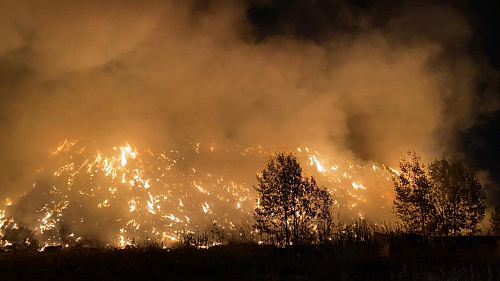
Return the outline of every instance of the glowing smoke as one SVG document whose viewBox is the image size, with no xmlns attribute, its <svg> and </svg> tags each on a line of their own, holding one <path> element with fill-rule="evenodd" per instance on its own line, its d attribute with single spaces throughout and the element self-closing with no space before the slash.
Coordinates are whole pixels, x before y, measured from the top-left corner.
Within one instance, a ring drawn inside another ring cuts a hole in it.
<svg viewBox="0 0 500 281">
<path fill-rule="evenodd" d="M 323 40 L 305 40 L 283 33 L 259 36 L 247 13 L 248 3 L 215 1 L 203 6 L 199 1 L 84 1 L 5 1 L 0 2 L 0 72 L 5 75 L 0 86 L 1 103 L 0 144 L 4 151 L 0 163 L 0 197 L 13 197 L 14 201 L 31 187 L 34 172 L 46 164 L 47 153 L 60 140 L 69 137 L 89 143 L 95 141 L 103 147 L 112 147 L 126 140 L 135 145 L 161 151 L 182 147 L 186 141 L 218 144 L 223 149 L 239 145 L 243 147 L 312 147 L 330 158 L 359 163 L 369 160 L 394 165 L 407 148 L 413 148 L 427 158 L 453 147 L 454 133 L 473 124 L 479 101 L 473 90 L 476 79 L 482 70 L 465 49 L 472 34 L 462 15 L 451 8 L 435 6 L 424 14 L 423 8 L 400 6 L 383 27 L 372 28 L 373 14 L 345 14 L 346 21 L 355 26 L 355 32 L 334 29 L 321 35 Z M 208 158 L 215 163 L 228 163 L 229 155 L 219 155 L 220 159 Z M 253 174 L 262 168 L 254 164 L 253 169 L 244 171 Z M 362 190 L 360 183 L 352 187 Z M 256 183 L 248 182 L 246 188 Z"/>
</svg>

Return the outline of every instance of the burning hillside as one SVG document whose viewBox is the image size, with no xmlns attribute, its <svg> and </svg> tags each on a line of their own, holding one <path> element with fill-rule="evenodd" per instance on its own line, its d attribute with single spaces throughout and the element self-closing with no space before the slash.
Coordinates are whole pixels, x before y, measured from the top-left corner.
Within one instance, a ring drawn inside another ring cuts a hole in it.
<svg viewBox="0 0 500 281">
<path fill-rule="evenodd" d="M 187 143 L 184 149 L 154 152 L 146 148 L 137 148 L 127 143 L 115 147 L 103 148 L 96 144 L 85 145 L 77 141 L 66 140 L 50 154 L 47 163 L 35 177 L 33 187 L 15 202 L 8 201 L 2 213 L 1 226 L 3 233 L 24 226 L 34 231 L 34 236 L 41 246 L 65 243 L 76 243 L 84 237 L 91 237 L 110 244 L 122 246 L 146 239 L 170 243 L 177 240 L 182 233 L 217 226 L 227 234 L 236 233 L 242 228 L 249 229 L 253 224 L 252 213 L 256 203 L 253 187 L 256 183 L 255 174 L 260 171 L 270 151 L 260 146 L 247 148 L 235 147 L 226 149 L 218 148 L 215 144 Z M 371 163 L 362 165 L 341 160 L 333 161 L 317 152 L 302 146 L 296 152 L 306 173 L 316 177 L 319 183 L 330 191 L 334 202 L 334 213 L 340 213 L 345 220 L 358 217 L 371 219 L 391 221 L 392 187 L 391 179 L 396 171 L 381 165 Z M 4 238 L 3 245 L 9 245 L 9 241 Z"/>
<path fill-rule="evenodd" d="M 459 136 L 477 123 L 475 118 L 496 109 L 497 103 L 489 88 L 490 68 L 469 49 L 474 37 L 465 15 L 453 8 L 434 3 L 421 4 L 375 5 L 365 10 L 342 1 L 142 1 L 57 1 L 7 0 L 0 3 L 0 74 L 0 148 L 0 200 L 11 199 L 3 205 L 0 226 L 3 245 L 16 242 L 15 237 L 31 237 L 41 244 L 75 243 L 90 238 L 117 246 L 146 239 L 171 243 L 184 233 L 216 226 L 226 233 L 251 228 L 255 197 L 256 174 L 264 169 L 268 154 L 286 147 L 296 153 L 306 176 L 313 176 L 330 191 L 334 202 L 333 211 L 346 221 L 361 217 L 377 222 L 392 221 L 392 178 L 395 172 L 379 163 L 395 165 L 405 150 L 412 148 L 426 161 L 442 153 L 456 153 L 462 145 Z M 69 135 L 69 139 L 50 152 L 50 148 Z"/>
</svg>

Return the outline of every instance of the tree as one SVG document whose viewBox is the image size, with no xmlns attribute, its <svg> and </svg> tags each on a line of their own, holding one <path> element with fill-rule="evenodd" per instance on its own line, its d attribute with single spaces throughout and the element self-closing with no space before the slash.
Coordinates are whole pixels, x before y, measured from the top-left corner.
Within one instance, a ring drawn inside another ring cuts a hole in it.
<svg viewBox="0 0 500 281">
<path fill-rule="evenodd" d="M 493 235 L 499 236 L 500 234 L 500 205 L 497 205 L 490 219 L 490 233 Z"/>
<path fill-rule="evenodd" d="M 397 177 L 393 178 L 395 191 L 395 197 L 394 202 L 396 214 L 403 222 L 403 224 L 407 231 L 411 233 L 419 233 L 425 236 L 427 235 L 432 221 L 431 219 L 434 209 L 430 196 L 431 194 L 431 187 L 425 166 L 421 161 L 421 158 L 413 151 L 409 150 L 407 153 L 409 159 L 404 158 L 400 160 L 399 165 L 401 172 Z"/>
<path fill-rule="evenodd" d="M 258 193 L 258 205 L 254 212 L 255 225 L 258 230 L 268 235 L 277 244 L 286 246 L 311 242 L 317 237 L 318 229 L 325 227 L 326 223 L 330 221 L 331 211 L 330 213 L 331 201 L 328 191 L 322 187 L 318 187 L 317 183 L 314 178 L 303 177 L 301 168 L 295 156 L 288 152 L 280 152 L 270 157 L 267 166 L 257 178 L 259 183 L 255 188 Z"/>
<path fill-rule="evenodd" d="M 457 235 L 464 231 L 470 233 L 474 233 L 478 231 L 477 226 L 484 218 L 486 207 L 485 201 L 486 197 L 484 190 L 473 171 L 466 169 L 464 165 L 456 159 L 448 160 L 444 158 L 434 160 L 429 166 L 429 173 L 433 187 L 433 196 L 434 204 L 437 210 L 436 215 L 437 230 L 443 235 Z"/>
<path fill-rule="evenodd" d="M 469 170 L 457 159 L 448 160 L 444 157 L 434 160 L 427 168 L 421 162 L 420 157 L 414 152 L 409 151 L 410 161 L 403 158 L 400 162 L 401 174 L 394 179 L 395 189 L 395 197 L 394 202 L 397 216 L 401 219 L 409 232 L 420 233 L 424 235 L 435 234 L 447 236 L 468 233 L 474 233 L 478 231 L 478 224 L 483 220 L 486 207 L 485 202 L 486 196 L 483 188 L 473 171 Z"/>
<path fill-rule="evenodd" d="M 317 240 L 321 241 L 325 241 L 332 223 L 331 209 L 332 203 L 329 192 L 324 187 L 318 187 L 316 180 L 312 176 L 311 178 L 303 177 L 301 189 L 299 195 L 299 199 L 293 208 L 294 212 L 292 229 L 294 230 L 293 235 L 294 239 L 292 240 L 294 244 L 303 244 L 310 243 Z"/>
</svg>

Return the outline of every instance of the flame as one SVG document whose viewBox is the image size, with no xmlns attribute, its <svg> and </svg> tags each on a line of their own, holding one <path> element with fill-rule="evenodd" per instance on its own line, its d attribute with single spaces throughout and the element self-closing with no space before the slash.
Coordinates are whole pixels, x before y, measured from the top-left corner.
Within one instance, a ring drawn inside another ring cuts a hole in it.
<svg viewBox="0 0 500 281">
<path fill-rule="evenodd" d="M 127 160 L 128 158 L 135 159 L 137 155 L 137 152 L 135 148 L 132 148 L 126 141 L 126 146 L 123 146 L 119 147 L 121 154 L 120 156 L 121 162 L 122 167 L 125 167 L 127 163 Z"/>
<path fill-rule="evenodd" d="M 396 170 L 390 167 L 387 168 L 393 173 L 397 174 L 397 176 L 401 176 L 400 175 L 399 171 Z"/>
<path fill-rule="evenodd" d="M 210 207 L 206 201 L 202 206 L 202 208 L 205 214 L 206 213 L 210 211 Z"/>
<path fill-rule="evenodd" d="M 352 185 L 355 190 L 361 189 L 362 190 L 366 190 L 366 186 L 365 188 L 362 184 L 357 184 L 354 182 L 353 181 Z"/>
<path fill-rule="evenodd" d="M 316 157 L 315 155 L 311 155 L 309 158 L 310 160 L 310 164 L 311 166 L 315 165 L 318 171 L 318 172 L 322 173 L 326 172 L 326 170 L 322 164 Z"/>
<path fill-rule="evenodd" d="M 58 147 L 51 153 L 51 156 L 54 156 L 60 153 L 60 152 L 67 151 L 77 143 L 77 141 L 75 140 L 71 140 L 65 139 L 64 141 L 60 143 Z"/>
<path fill-rule="evenodd" d="M 48 172 L 55 179 L 38 200 L 36 225 L 30 226 L 41 245 L 49 245 L 63 239 L 59 230 L 61 225 L 73 226 L 70 237 L 75 244 L 87 233 L 78 233 L 77 229 L 89 229 L 81 226 L 86 224 L 105 229 L 114 236 L 108 239 L 120 247 L 132 245 L 132 241 L 146 237 L 167 243 L 178 240 L 181 231 L 212 226 L 214 221 L 226 231 L 231 231 L 250 224 L 252 212 L 260 202 L 252 189 L 255 179 L 255 173 L 260 170 L 263 156 L 269 153 L 262 146 L 242 148 L 235 148 L 234 155 L 241 155 L 238 161 L 256 163 L 255 170 L 244 171 L 242 176 L 234 177 L 230 162 L 218 170 L 198 165 L 200 158 L 187 159 L 187 156 L 176 150 L 155 153 L 147 148 L 142 152 L 128 143 L 108 150 L 82 146 L 78 141 L 65 139 L 50 155 L 50 161 L 60 164 L 53 170 Z M 328 188 L 340 213 L 350 212 L 353 217 L 364 217 L 367 199 L 365 193 L 367 187 L 359 182 L 375 187 L 387 182 L 388 190 L 392 190 L 391 180 L 396 171 L 389 167 L 376 164 L 362 166 L 340 159 L 334 162 L 313 149 L 297 147 L 299 160 L 306 161 L 319 176 L 319 184 Z M 201 157 L 207 153 L 214 153 L 216 145 L 212 143 L 205 147 L 199 142 L 190 144 L 194 157 Z M 17 227 L 15 218 L 5 217 L 5 210 L 0 210 L 0 229 Z M 382 202 L 390 202 L 391 192 L 380 192 Z M 377 180 L 377 184 L 357 177 L 361 174 L 369 174 L 369 179 Z M 233 150 L 217 150 L 221 155 Z M 13 203 L 8 197 L 5 205 L 9 206 Z M 44 188 L 35 183 L 33 189 Z M 95 208 L 89 214 L 86 208 Z M 218 174 L 221 170 L 230 174 Z"/>
</svg>

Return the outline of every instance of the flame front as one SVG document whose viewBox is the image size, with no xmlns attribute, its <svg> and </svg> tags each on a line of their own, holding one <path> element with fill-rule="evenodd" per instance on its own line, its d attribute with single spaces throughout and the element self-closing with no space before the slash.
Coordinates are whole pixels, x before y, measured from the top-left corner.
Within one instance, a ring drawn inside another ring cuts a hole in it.
<svg viewBox="0 0 500 281">
<path fill-rule="evenodd" d="M 104 233 L 103 241 L 114 241 L 115 245 L 122 247 L 133 244 L 136 240 L 155 240 L 167 244 L 178 240 L 181 233 L 218 225 L 228 235 L 242 227 L 249 227 L 253 224 L 251 215 L 258 202 L 252 187 L 255 183 L 255 173 L 260 170 L 263 157 L 269 154 L 261 146 L 225 151 L 215 149 L 215 144 L 209 144 L 206 148 L 201 142 L 191 146 L 190 158 L 175 150 L 154 154 L 149 148 L 141 152 L 127 143 L 123 146 L 116 146 L 109 150 L 99 150 L 91 146 L 85 147 L 74 141 L 66 140 L 50 154 L 48 174 L 43 174 L 44 180 L 36 182 L 33 189 L 22 198 L 24 202 L 35 201 L 37 221 L 25 222 L 34 232 L 41 246 L 59 243 L 71 244 L 93 235 Z M 370 190 L 381 189 L 376 198 L 368 198 L 383 209 L 384 219 L 390 220 L 391 188 L 391 179 L 397 171 L 382 165 L 356 165 L 348 161 L 330 162 L 319 153 L 308 148 L 297 148 L 299 159 L 305 159 L 316 175 L 318 182 L 329 189 L 338 212 L 351 218 L 368 216 L 367 199 Z M 202 165 L 203 156 L 216 157 L 218 153 L 229 153 L 236 156 L 237 162 L 252 163 L 253 170 L 243 171 L 235 169 L 232 173 L 225 165 L 211 169 L 214 164 Z M 16 216 L 7 215 L 5 208 L 0 214 L 0 227 L 1 231 L 15 226 Z M 7 198 L 6 207 L 15 207 L 11 200 Z M 363 179 L 352 179 L 363 174 Z"/>
</svg>

